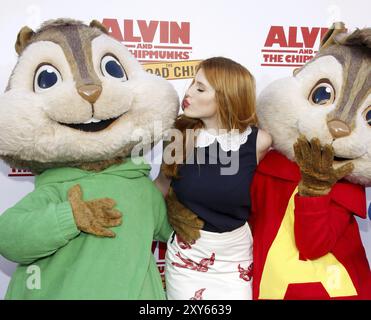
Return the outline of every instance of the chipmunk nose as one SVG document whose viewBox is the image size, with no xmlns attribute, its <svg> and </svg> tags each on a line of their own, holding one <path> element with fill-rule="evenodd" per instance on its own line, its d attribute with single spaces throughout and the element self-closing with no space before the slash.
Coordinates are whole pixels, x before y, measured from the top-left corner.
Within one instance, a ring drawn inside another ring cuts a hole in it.
<svg viewBox="0 0 371 320">
<path fill-rule="evenodd" d="M 327 125 L 331 134 L 335 139 L 338 138 L 344 137 L 350 135 L 351 131 L 348 125 L 344 122 L 340 120 L 332 120 L 328 122 Z"/>
<path fill-rule="evenodd" d="M 99 85 L 84 85 L 80 87 L 79 87 L 77 91 L 81 97 L 91 103 L 95 103 L 96 101 L 99 97 L 102 91 L 102 87 Z"/>
</svg>

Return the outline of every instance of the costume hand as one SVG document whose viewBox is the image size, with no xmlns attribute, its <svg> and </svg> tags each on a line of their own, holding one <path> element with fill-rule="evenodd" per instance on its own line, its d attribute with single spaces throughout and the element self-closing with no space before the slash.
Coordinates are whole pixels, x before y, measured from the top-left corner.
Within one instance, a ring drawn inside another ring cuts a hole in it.
<svg viewBox="0 0 371 320">
<path fill-rule="evenodd" d="M 166 197 L 167 210 L 169 222 L 172 226 L 177 235 L 178 235 L 186 242 L 191 242 L 197 240 L 200 236 L 200 230 L 204 227 L 204 222 L 195 214 L 180 203 L 177 198 L 172 188 L 171 187 L 168 194 Z"/>
<path fill-rule="evenodd" d="M 298 193 L 303 196 L 319 196 L 328 194 L 333 186 L 337 181 L 350 174 L 354 168 L 354 164 L 350 162 L 343 165 L 336 169 L 334 167 L 334 151 L 332 146 L 327 144 L 322 149 L 321 147 L 319 139 L 315 138 L 308 142 L 304 136 L 300 136 L 294 145 L 294 149 L 296 161 L 300 169 L 302 178 L 299 184 Z"/>
<path fill-rule="evenodd" d="M 122 215 L 118 210 L 113 208 L 116 204 L 114 200 L 109 198 L 105 198 L 87 201 L 83 201 L 83 197 L 81 187 L 77 184 L 69 189 L 68 194 L 68 199 L 71 205 L 76 225 L 77 225 L 78 229 L 84 232 L 98 236 L 105 237 L 115 237 L 115 233 L 105 227 L 113 227 L 121 225 L 122 221 Z"/>
</svg>

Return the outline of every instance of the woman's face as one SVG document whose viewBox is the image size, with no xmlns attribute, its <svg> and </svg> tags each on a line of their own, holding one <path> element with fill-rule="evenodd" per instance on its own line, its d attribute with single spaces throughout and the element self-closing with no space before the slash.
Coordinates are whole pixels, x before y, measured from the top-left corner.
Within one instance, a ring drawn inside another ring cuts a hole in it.
<svg viewBox="0 0 371 320">
<path fill-rule="evenodd" d="M 185 115 L 191 118 L 198 118 L 202 120 L 206 120 L 212 118 L 217 117 L 217 107 L 215 97 L 215 91 L 213 87 L 209 84 L 204 73 L 202 69 L 199 69 L 192 84 L 188 89 L 184 98 L 183 101 L 182 107 Z"/>
</svg>

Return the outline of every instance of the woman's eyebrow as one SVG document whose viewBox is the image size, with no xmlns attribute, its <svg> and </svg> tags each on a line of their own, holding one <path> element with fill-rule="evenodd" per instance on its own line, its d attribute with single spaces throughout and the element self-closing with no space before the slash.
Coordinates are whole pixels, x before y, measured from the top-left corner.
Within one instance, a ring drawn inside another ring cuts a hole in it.
<svg viewBox="0 0 371 320">
<path fill-rule="evenodd" d="M 207 86 L 203 83 L 199 81 L 197 81 L 196 84 L 201 85 L 205 87 Z"/>
</svg>

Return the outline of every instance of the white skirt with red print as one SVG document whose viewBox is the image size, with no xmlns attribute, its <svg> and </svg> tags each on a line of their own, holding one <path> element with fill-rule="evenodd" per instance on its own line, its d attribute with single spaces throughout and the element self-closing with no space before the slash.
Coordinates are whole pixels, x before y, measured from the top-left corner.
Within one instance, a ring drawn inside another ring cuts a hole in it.
<svg viewBox="0 0 371 320">
<path fill-rule="evenodd" d="M 201 236 L 196 242 L 188 244 L 181 240 L 178 236 L 173 234 L 168 241 L 167 245 L 165 274 L 167 298 L 170 300 L 252 300 L 252 271 L 253 265 L 252 246 L 253 242 L 251 233 L 248 223 L 243 226 L 230 232 L 219 233 L 209 232 L 201 230 Z"/>
</svg>

